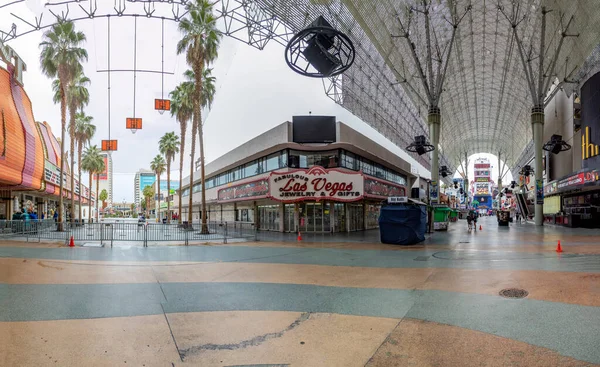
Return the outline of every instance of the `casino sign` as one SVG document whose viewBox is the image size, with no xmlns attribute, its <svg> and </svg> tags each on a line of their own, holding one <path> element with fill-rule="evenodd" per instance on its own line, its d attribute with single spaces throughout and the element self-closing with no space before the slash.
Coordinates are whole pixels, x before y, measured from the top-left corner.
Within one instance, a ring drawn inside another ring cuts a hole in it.
<svg viewBox="0 0 600 367">
<path fill-rule="evenodd" d="M 347 202 L 356 201 L 362 199 L 364 194 L 364 183 L 363 176 L 360 172 L 350 173 L 335 169 L 325 169 L 322 167 L 316 166 L 307 170 L 303 169 L 284 172 L 272 172 L 269 177 L 269 197 L 275 200 L 283 202 L 293 202 L 311 200 L 327 200 Z"/>
</svg>

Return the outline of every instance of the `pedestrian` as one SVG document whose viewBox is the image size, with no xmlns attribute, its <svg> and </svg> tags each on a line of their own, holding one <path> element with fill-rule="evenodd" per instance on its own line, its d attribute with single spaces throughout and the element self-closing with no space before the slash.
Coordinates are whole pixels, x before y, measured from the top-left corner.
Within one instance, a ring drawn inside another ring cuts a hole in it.
<svg viewBox="0 0 600 367">
<path fill-rule="evenodd" d="M 471 216 L 472 214 L 472 219 L 474 226 L 474 230 L 477 231 L 477 223 L 478 215 L 477 211 L 473 210 Z"/>
<path fill-rule="evenodd" d="M 466 220 L 467 218 L 468 226 L 468 231 L 471 231 L 472 229 L 472 216 L 469 214 L 468 213 Z"/>
</svg>

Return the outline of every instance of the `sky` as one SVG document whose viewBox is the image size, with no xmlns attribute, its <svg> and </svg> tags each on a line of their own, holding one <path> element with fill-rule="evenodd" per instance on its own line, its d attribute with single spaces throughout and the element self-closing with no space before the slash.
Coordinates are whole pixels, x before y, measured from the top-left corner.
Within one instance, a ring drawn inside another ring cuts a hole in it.
<svg viewBox="0 0 600 367">
<path fill-rule="evenodd" d="M 284 60 L 284 47 L 274 42 L 261 51 L 232 38 L 222 37 L 218 59 L 213 65 L 217 88 L 214 104 L 210 111 L 204 111 L 206 161 L 210 162 L 241 144 L 296 115 L 312 113 L 316 115 L 331 115 L 378 142 L 411 163 L 422 176 L 429 177 L 429 172 L 406 153 L 351 113 L 335 103 L 325 95 L 321 80 L 301 76 L 289 69 Z M 181 38 L 175 22 L 165 21 L 164 71 L 172 74 L 164 75 L 164 89 L 160 74 L 136 72 L 135 96 L 134 100 L 134 72 L 111 72 L 110 115 L 108 105 L 108 73 L 101 71 L 108 69 L 108 26 L 106 18 L 77 21 L 76 28 L 86 34 L 89 59 L 84 66 L 84 73 L 91 79 L 90 92 L 90 103 L 84 111 L 93 117 L 98 130 L 91 144 L 100 145 L 100 140 L 109 138 L 109 118 L 110 122 L 110 138 L 119 140 L 119 150 L 113 153 L 113 199 L 117 202 L 134 200 L 134 174 L 141 168 L 148 169 L 152 159 L 158 154 L 158 142 L 161 136 L 172 131 L 179 135 L 179 124 L 168 113 L 160 114 L 154 110 L 154 99 L 164 97 L 183 79 L 181 75 L 187 68 L 184 55 L 176 55 L 176 43 Z M 132 17 L 111 17 L 110 69 L 134 69 L 134 53 L 136 53 L 136 69 L 160 71 L 162 67 L 161 56 L 161 20 L 139 17 L 136 25 Z M 24 76 L 25 89 L 32 101 L 34 116 L 37 121 L 48 121 L 55 135 L 60 136 L 60 107 L 52 102 L 51 81 L 41 73 L 39 62 L 39 45 L 43 33 L 39 30 L 6 43 L 18 53 L 28 66 Z M 143 129 L 134 134 L 125 129 L 125 118 L 134 116 L 135 106 L 135 117 L 143 118 Z M 10 6 L 12 13 L 31 18 L 31 10 L 23 3 Z M 185 149 L 184 178 L 189 170 L 189 132 Z M 0 25 L 16 21 L 5 11 L 0 11 Z M 171 168 L 172 179 L 179 179 L 179 156 Z"/>
</svg>

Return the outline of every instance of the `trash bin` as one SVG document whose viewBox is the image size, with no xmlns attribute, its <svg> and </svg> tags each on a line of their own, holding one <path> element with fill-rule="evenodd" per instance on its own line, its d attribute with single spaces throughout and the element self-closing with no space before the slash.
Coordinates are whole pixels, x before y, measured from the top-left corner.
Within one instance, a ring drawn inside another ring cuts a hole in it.
<svg viewBox="0 0 600 367">
<path fill-rule="evenodd" d="M 410 245 L 424 241 L 426 228 L 427 218 L 426 205 L 420 201 L 405 198 L 405 202 L 395 202 L 390 203 L 389 198 L 388 203 L 383 206 L 380 211 L 379 221 L 380 241 L 387 244 Z"/>
<path fill-rule="evenodd" d="M 510 212 L 508 211 L 497 211 L 498 225 L 501 226 L 508 226 L 511 218 L 510 217 Z"/>
<path fill-rule="evenodd" d="M 452 210 L 446 206 L 433 206 L 434 216 L 434 221 L 433 225 L 434 229 L 439 231 L 444 230 L 448 230 L 449 220 L 449 215 Z"/>
</svg>

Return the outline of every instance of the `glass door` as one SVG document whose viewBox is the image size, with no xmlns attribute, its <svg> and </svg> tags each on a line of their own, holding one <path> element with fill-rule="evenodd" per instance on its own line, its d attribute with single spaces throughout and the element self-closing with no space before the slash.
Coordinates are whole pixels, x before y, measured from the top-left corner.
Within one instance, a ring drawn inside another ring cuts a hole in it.
<svg viewBox="0 0 600 367">
<path fill-rule="evenodd" d="M 287 204 L 285 205 L 284 216 L 284 231 L 287 232 L 294 232 L 296 229 L 294 219 L 294 205 L 292 204 Z"/>
<path fill-rule="evenodd" d="M 334 232 L 346 232 L 346 214 L 345 207 L 343 203 L 335 203 L 334 206 Z"/>
<path fill-rule="evenodd" d="M 350 231 L 356 231 L 364 229 L 364 222 L 363 205 L 350 205 L 349 208 Z"/>
<path fill-rule="evenodd" d="M 324 204 L 323 209 L 324 207 L 323 214 L 323 232 L 330 232 L 331 230 L 331 212 L 332 204 L 328 202 Z"/>
</svg>

